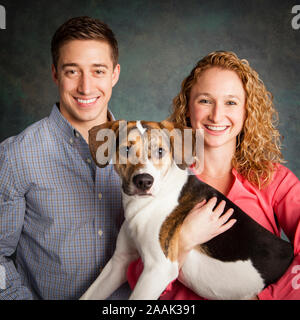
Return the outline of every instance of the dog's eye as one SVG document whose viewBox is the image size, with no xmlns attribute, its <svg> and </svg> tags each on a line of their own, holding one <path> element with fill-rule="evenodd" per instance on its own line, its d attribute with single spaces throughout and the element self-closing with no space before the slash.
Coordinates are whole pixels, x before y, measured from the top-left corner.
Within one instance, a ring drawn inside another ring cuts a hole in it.
<svg viewBox="0 0 300 320">
<path fill-rule="evenodd" d="M 128 158 L 129 154 L 130 148 L 129 146 L 124 146 L 120 148 L 119 151 L 120 155 L 124 157 Z"/>
<path fill-rule="evenodd" d="M 160 147 L 160 148 L 157 149 L 157 154 L 158 158 L 162 158 L 164 156 L 165 152 L 165 150 L 164 149 Z"/>
</svg>

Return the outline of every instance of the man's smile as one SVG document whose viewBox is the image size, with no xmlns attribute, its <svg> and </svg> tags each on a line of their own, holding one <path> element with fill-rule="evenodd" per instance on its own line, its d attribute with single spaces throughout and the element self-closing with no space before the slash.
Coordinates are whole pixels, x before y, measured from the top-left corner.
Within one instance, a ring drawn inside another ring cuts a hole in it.
<svg viewBox="0 0 300 320">
<path fill-rule="evenodd" d="M 76 101 L 78 105 L 83 106 L 91 106 L 95 104 L 100 97 L 100 96 L 96 97 L 87 99 L 85 99 L 74 97 L 74 98 Z"/>
</svg>

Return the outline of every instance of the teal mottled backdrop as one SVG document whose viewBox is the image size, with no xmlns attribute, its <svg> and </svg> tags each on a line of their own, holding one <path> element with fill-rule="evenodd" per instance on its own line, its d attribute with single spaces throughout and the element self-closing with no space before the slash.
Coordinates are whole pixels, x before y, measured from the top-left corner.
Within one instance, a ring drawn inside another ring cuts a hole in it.
<svg viewBox="0 0 300 320">
<path fill-rule="evenodd" d="M 117 118 L 161 120 L 168 116 L 172 100 L 179 90 L 181 81 L 201 57 L 214 50 L 233 50 L 242 58 L 246 58 L 259 73 L 269 90 L 273 93 L 275 103 L 280 115 L 280 130 L 285 139 L 283 152 L 289 168 L 300 178 L 299 149 L 300 119 L 300 31 L 292 28 L 292 7 L 300 1 L 244 0 L 222 0 L 152 1 L 94 0 L 80 1 L 72 0 L 50 1 L 26 1 L 0 0 L 0 4 L 6 8 L 6 30 L 0 30 L 0 76 L 1 80 L 0 111 L 0 142 L 7 137 L 18 133 L 30 124 L 48 115 L 54 102 L 58 100 L 57 91 L 50 74 L 51 68 L 50 45 L 51 38 L 57 27 L 70 17 L 88 15 L 99 18 L 109 24 L 115 33 L 119 43 L 120 51 L 121 77 L 113 92 L 110 107 Z"/>
</svg>

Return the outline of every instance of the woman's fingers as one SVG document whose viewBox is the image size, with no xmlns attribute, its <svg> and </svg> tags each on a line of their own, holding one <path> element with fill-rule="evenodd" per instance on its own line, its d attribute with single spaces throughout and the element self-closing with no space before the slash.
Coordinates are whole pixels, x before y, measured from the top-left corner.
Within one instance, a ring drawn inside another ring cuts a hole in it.
<svg viewBox="0 0 300 320">
<path fill-rule="evenodd" d="M 206 242 L 225 231 L 232 227 L 236 220 L 234 219 L 229 220 L 233 213 L 233 209 L 226 210 L 225 214 L 224 212 L 227 201 L 221 201 L 217 206 L 217 199 L 218 198 L 214 197 L 208 200 L 203 200 L 194 206 L 193 208 L 184 220 L 180 233 L 180 243 L 182 250 L 187 251 L 191 250 L 195 245 L 201 244 Z"/>
<path fill-rule="evenodd" d="M 213 211 L 212 216 L 212 218 L 218 219 L 224 211 L 226 204 L 227 203 L 223 200 L 222 200 Z"/>
<path fill-rule="evenodd" d="M 231 208 L 227 210 L 225 214 L 224 212 L 224 216 L 223 214 L 219 219 L 220 224 L 222 225 L 227 222 L 231 215 L 232 215 L 234 211 L 235 210 Z"/>
<path fill-rule="evenodd" d="M 209 210 L 210 208 L 211 212 L 215 206 L 217 202 L 217 197 L 213 197 L 208 200 L 206 205 Z"/>
<path fill-rule="evenodd" d="M 218 230 L 218 234 L 220 234 L 226 231 L 232 227 L 235 223 L 237 221 L 236 219 L 232 219 L 230 220 L 226 223 L 221 226 Z"/>
<path fill-rule="evenodd" d="M 195 209 L 199 209 L 200 208 L 206 203 L 206 199 L 203 199 L 202 201 L 198 203 L 194 206 L 193 211 Z"/>
</svg>

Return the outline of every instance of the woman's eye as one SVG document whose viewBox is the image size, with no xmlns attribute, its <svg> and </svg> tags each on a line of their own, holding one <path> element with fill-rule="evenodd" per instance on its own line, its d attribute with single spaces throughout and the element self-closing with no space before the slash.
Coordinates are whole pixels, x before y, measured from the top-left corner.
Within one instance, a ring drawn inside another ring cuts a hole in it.
<svg viewBox="0 0 300 320">
<path fill-rule="evenodd" d="M 227 104 L 230 105 L 235 105 L 238 104 L 234 101 L 228 101 Z"/>
<path fill-rule="evenodd" d="M 211 102 L 207 99 L 202 99 L 198 102 L 204 104 L 208 104 Z"/>
</svg>

